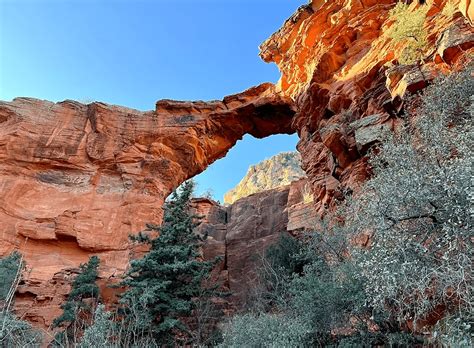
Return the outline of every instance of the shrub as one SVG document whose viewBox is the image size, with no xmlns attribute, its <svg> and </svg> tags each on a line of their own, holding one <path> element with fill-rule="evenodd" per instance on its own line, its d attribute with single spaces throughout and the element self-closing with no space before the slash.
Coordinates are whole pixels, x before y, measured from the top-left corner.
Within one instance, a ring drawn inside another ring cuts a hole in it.
<svg viewBox="0 0 474 348">
<path fill-rule="evenodd" d="M 358 276 L 359 271 L 353 263 L 342 255 L 346 241 L 345 237 L 338 232 L 331 234 L 326 231 L 325 234 L 314 233 L 309 241 L 305 252 L 306 258 L 311 261 L 304 267 L 302 274 L 295 274 L 289 286 L 288 292 L 290 296 L 286 310 L 306 322 L 311 323 L 311 331 L 313 339 L 320 345 L 329 344 L 332 340 L 332 331 L 347 327 L 350 320 L 356 321 L 358 329 L 366 331 L 365 319 L 369 317 L 364 306 L 366 299 L 363 283 Z"/>
<path fill-rule="evenodd" d="M 265 258 L 268 264 L 274 271 L 271 273 L 276 273 L 283 277 L 291 276 L 293 274 L 298 274 L 303 271 L 303 267 L 307 262 L 304 255 L 302 253 L 304 246 L 299 240 L 285 233 L 280 235 L 278 242 L 268 247 L 265 253 Z M 268 280 L 272 282 L 272 275 Z"/>
<path fill-rule="evenodd" d="M 472 312 L 470 313 L 461 313 L 457 315 L 448 317 L 438 322 L 434 329 L 434 337 L 433 341 L 443 347 L 453 347 L 466 348 L 474 346 L 474 316 Z"/>
<path fill-rule="evenodd" d="M 0 347 L 39 347 L 42 340 L 41 334 L 33 329 L 31 325 L 26 321 L 18 319 L 10 312 L 0 312 Z"/>
<path fill-rule="evenodd" d="M 0 305 L 3 301 L 5 304 L 11 301 L 18 282 L 20 273 L 22 266 L 21 256 L 18 252 L 13 252 L 9 256 L 0 259 L 0 279 L 2 279 L 2 282 L 0 282 Z"/>
<path fill-rule="evenodd" d="M 39 332 L 35 331 L 28 322 L 18 319 L 11 311 L 11 307 L 14 300 L 14 295 L 21 278 L 21 272 L 24 266 L 21 255 L 15 252 L 0 260 L 0 346 L 5 347 L 34 347 L 40 345 L 42 338 Z"/>
<path fill-rule="evenodd" d="M 349 233 L 357 234 L 363 231 L 374 231 L 372 247 L 368 250 L 353 249 L 353 254 L 364 281 L 369 305 L 380 310 L 388 310 L 401 322 L 412 319 L 415 324 L 439 306 L 446 307 L 449 312 L 472 311 L 473 301 L 472 259 L 474 250 L 472 244 L 473 216 L 468 207 L 473 203 L 472 186 L 474 136 L 472 118 L 472 96 L 474 92 L 474 82 L 471 75 L 472 69 L 468 68 L 465 72 L 453 74 L 438 81 L 427 89 L 422 97 L 422 104 L 409 124 L 396 135 L 386 140 L 377 155 L 372 154 L 370 161 L 375 176 L 362 187 L 362 194 L 348 204 L 346 227 Z"/>
<path fill-rule="evenodd" d="M 422 58 L 428 46 L 427 38 L 428 34 L 427 30 L 423 27 L 428 9 L 428 6 L 421 6 L 412 11 L 409 5 L 399 1 L 396 6 L 390 11 L 389 16 L 394 22 L 391 27 L 387 30 L 386 34 L 392 39 L 395 44 L 401 43 L 405 44 L 399 58 L 399 62 L 402 64 L 413 64 Z"/>
<path fill-rule="evenodd" d="M 112 342 L 110 342 L 112 335 L 114 323 L 111 319 L 112 317 L 112 313 L 106 311 L 104 305 L 100 304 L 96 308 L 92 325 L 88 326 L 85 330 L 81 341 L 78 346 L 81 348 L 106 347 Z"/>
<path fill-rule="evenodd" d="M 308 324 L 296 317 L 290 317 L 285 315 L 271 314 L 264 314 L 258 315 L 247 314 L 235 316 L 231 321 L 224 332 L 222 347 L 302 347 L 307 345 L 310 330 Z"/>
</svg>

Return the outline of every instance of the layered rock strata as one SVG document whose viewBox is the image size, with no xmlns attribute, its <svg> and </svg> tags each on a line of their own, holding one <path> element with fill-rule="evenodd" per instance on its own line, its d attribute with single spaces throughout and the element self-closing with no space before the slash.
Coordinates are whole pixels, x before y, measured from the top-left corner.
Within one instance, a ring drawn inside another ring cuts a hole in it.
<svg viewBox="0 0 474 348">
<path fill-rule="evenodd" d="M 315 209 L 321 214 L 348 190 L 355 190 L 367 178 L 367 172 L 365 155 L 368 148 L 382 138 L 384 132 L 391 130 L 400 122 L 400 107 L 406 95 L 420 90 L 439 73 L 457 69 L 473 56 L 474 36 L 472 22 L 474 15 L 474 3 L 466 0 L 443 1 L 439 0 L 411 1 L 410 10 L 414 11 L 419 6 L 427 6 L 427 13 L 423 26 L 427 33 L 428 49 L 420 59 L 420 65 L 399 65 L 398 60 L 404 44 L 393 41 L 386 32 L 396 22 L 388 14 L 398 1 L 394 0 L 313 0 L 308 4 L 300 7 L 292 17 L 260 47 L 260 55 L 264 61 L 276 63 L 281 71 L 281 77 L 277 85 L 277 91 L 294 99 L 297 110 L 293 124 L 300 138 L 298 149 L 302 156 L 303 168 L 309 177 L 315 200 Z M 405 43 L 413 39 L 407 38 Z"/>
<path fill-rule="evenodd" d="M 145 112 L 101 103 L 83 104 L 72 101 L 56 103 L 27 98 L 18 98 L 10 102 L 0 102 L 0 256 L 17 249 L 23 254 L 27 267 L 24 281 L 18 291 L 17 309 L 30 320 L 48 328 L 52 319 L 60 313 L 59 305 L 69 291 L 70 273 L 93 254 L 99 255 L 101 262 L 101 277 L 105 279 L 122 274 L 129 262 L 131 249 L 128 236 L 143 229 L 147 222 L 160 223 L 163 201 L 180 183 L 202 171 L 211 163 L 222 156 L 246 133 L 259 138 L 278 133 L 292 133 L 291 122 L 294 112 L 290 98 L 275 96 L 272 84 L 264 84 L 216 102 L 180 102 L 167 100 L 157 101 L 155 110 Z"/>
</svg>

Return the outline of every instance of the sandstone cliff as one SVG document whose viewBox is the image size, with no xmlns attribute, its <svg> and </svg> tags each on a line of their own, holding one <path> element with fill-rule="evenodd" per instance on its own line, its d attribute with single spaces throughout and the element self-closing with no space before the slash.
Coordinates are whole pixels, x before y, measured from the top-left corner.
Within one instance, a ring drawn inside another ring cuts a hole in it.
<svg viewBox="0 0 474 348">
<path fill-rule="evenodd" d="M 59 305 L 67 292 L 72 271 L 90 255 L 97 254 L 102 258 L 101 277 L 105 280 L 123 272 L 131 255 L 127 235 L 141 230 L 146 222 L 159 222 L 164 198 L 184 180 L 203 171 L 210 163 L 221 157 L 247 132 L 259 138 L 279 133 L 298 133 L 300 139 L 298 147 L 314 198 L 314 204 L 297 203 L 298 209 L 288 208 L 288 225 L 284 228 L 283 220 L 274 223 L 283 229 L 298 229 L 312 224 L 307 222 L 330 207 L 347 190 L 357 190 L 358 184 L 367 177 L 365 154 L 368 148 L 379 139 L 384 131 L 391 130 L 399 123 L 400 107 L 407 94 L 420 90 L 439 72 L 456 69 L 472 55 L 474 43 L 474 3 L 467 0 L 453 0 L 456 11 L 448 18 L 441 13 L 447 2 L 439 0 L 427 1 L 427 14 L 423 25 L 429 34 L 427 38 L 429 49 L 422 58 L 420 65 L 400 65 L 398 59 L 402 47 L 385 34 L 394 22 L 388 15 L 396 0 L 315 0 L 303 6 L 273 35 L 261 46 L 261 57 L 268 62 L 275 62 L 282 73 L 278 85 L 264 84 L 218 102 L 190 102 L 158 101 L 154 110 L 145 112 L 99 103 L 86 105 L 71 101 L 56 103 L 26 98 L 0 103 L 0 256 L 17 249 L 24 254 L 28 270 L 20 287 L 16 304 L 19 313 L 39 326 L 47 327 L 60 312 Z M 238 222 L 252 228 L 252 218 L 246 222 L 246 216 L 266 216 L 238 207 L 242 204 L 238 202 L 231 212 Z M 237 266 L 240 255 L 245 258 L 246 252 L 240 250 L 227 259 L 227 270 Z M 241 248 L 260 237 L 250 232 L 234 243 Z M 418 4 L 414 1 L 410 8 L 415 9 Z"/>
<path fill-rule="evenodd" d="M 390 18 L 389 12 L 398 1 L 394 0 L 313 0 L 308 4 L 300 7 L 292 17 L 259 48 L 263 61 L 276 63 L 281 71 L 281 77 L 277 85 L 277 91 L 294 99 L 297 112 L 292 122 L 300 138 L 297 148 L 302 157 L 302 166 L 309 178 L 315 199 L 315 208 L 321 214 L 333 203 L 333 197 L 340 198 L 344 190 L 355 190 L 367 176 L 364 156 L 369 146 L 381 138 L 383 132 L 393 129 L 399 121 L 400 106 L 406 95 L 420 90 L 440 72 L 447 72 L 464 63 L 472 54 L 474 43 L 474 34 L 472 23 L 474 16 L 474 2 L 466 0 L 457 0 L 449 2 L 454 10 L 448 16 L 444 10 L 449 1 L 436 0 L 427 1 L 422 5 L 417 1 L 411 1 L 410 10 L 414 11 L 419 6 L 426 6 L 426 16 L 421 24 L 427 35 L 427 51 L 420 57 L 421 65 L 401 65 L 398 61 L 404 45 L 414 39 L 408 38 L 402 43 L 395 43 L 387 33 L 388 29 L 394 25 L 394 18 Z"/>
<path fill-rule="evenodd" d="M 306 176 L 305 172 L 301 168 L 301 156 L 296 152 L 288 152 L 286 153 L 281 153 L 250 167 L 246 175 L 235 188 L 231 190 L 224 195 L 224 203 L 231 204 L 237 200 L 255 193 L 283 186 L 288 185 L 292 182 Z"/>
<path fill-rule="evenodd" d="M 0 102 L 0 256 L 17 249 L 23 254 L 27 267 L 24 281 L 18 291 L 16 306 L 21 315 L 42 327 L 49 327 L 53 318 L 61 313 L 59 306 L 69 291 L 71 272 L 95 253 L 101 260 L 100 272 L 103 279 L 110 279 L 123 273 L 131 256 L 131 251 L 128 236 L 143 229 L 147 222 L 160 222 L 164 200 L 180 183 L 202 171 L 211 163 L 222 156 L 246 133 L 260 138 L 276 133 L 292 133 L 291 122 L 294 112 L 289 98 L 275 95 L 271 84 L 264 84 L 216 102 L 179 102 L 166 100 L 158 101 L 155 110 L 146 112 L 101 103 L 83 104 L 71 101 L 55 103 L 28 98 L 18 98 L 10 102 Z"/>
<path fill-rule="evenodd" d="M 207 237 L 203 250 L 204 258 L 209 259 L 219 256 L 222 260 L 218 267 L 219 279 L 227 290 L 232 294 L 230 301 L 234 307 L 239 307 L 244 304 L 258 275 L 256 271 L 259 267 L 266 248 L 277 241 L 282 233 L 294 233 L 301 230 L 314 228 L 317 222 L 316 217 L 311 211 L 312 204 L 304 201 L 304 189 L 306 185 L 306 179 L 300 179 L 287 185 L 259 192 L 240 199 L 228 206 L 222 206 L 211 200 L 204 198 L 192 200 L 198 215 L 205 216 L 196 232 Z"/>
</svg>

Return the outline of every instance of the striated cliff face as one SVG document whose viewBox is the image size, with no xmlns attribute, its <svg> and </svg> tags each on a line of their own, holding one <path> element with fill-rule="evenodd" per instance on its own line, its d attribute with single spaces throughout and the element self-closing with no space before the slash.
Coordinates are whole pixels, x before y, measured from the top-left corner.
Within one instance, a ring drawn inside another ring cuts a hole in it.
<svg viewBox="0 0 474 348">
<path fill-rule="evenodd" d="M 472 55 L 474 40 L 472 21 L 474 17 L 474 2 L 467 0 L 454 0 L 450 2 L 454 10 L 452 14 L 444 10 L 449 1 L 434 0 L 426 1 L 427 14 L 422 27 L 427 33 L 427 49 L 421 57 L 421 65 L 399 65 L 398 59 L 409 38 L 403 43 L 396 43 L 387 34 L 388 29 L 394 25 L 394 19 L 389 17 L 389 12 L 398 1 L 394 0 L 314 0 L 298 9 L 277 32 L 260 46 L 262 60 L 276 63 L 282 72 L 276 90 L 294 99 L 297 111 L 292 124 L 300 138 L 297 148 L 302 157 L 302 166 L 310 180 L 315 200 L 315 207 L 321 215 L 333 202 L 333 197 L 342 197 L 342 190 L 354 190 L 367 176 L 364 156 L 368 147 L 381 138 L 383 132 L 393 129 L 399 121 L 400 106 L 405 95 L 421 89 L 440 72 L 454 69 Z M 410 7 L 413 12 L 419 5 L 418 1 L 412 1 Z"/>
<path fill-rule="evenodd" d="M 241 198 L 251 194 L 287 185 L 294 181 L 306 176 L 305 172 L 301 169 L 301 157 L 298 152 L 289 152 L 285 153 L 281 153 L 250 167 L 246 175 L 235 188 L 231 190 L 224 195 L 224 203 L 231 204 Z"/>
<path fill-rule="evenodd" d="M 24 283 L 20 287 L 16 303 L 18 311 L 27 318 L 41 326 L 48 327 L 52 319 L 60 313 L 59 305 L 69 291 L 70 271 L 88 259 L 89 255 L 96 254 L 101 258 L 101 276 L 105 279 L 123 274 L 131 254 L 128 236 L 143 229 L 146 222 L 159 222 L 162 214 L 161 207 L 168 194 L 182 182 L 205 169 L 210 163 L 223 156 L 246 132 L 260 138 L 276 133 L 292 133 L 291 122 L 294 113 L 289 98 L 275 96 L 272 84 L 264 84 L 216 102 L 180 102 L 165 100 L 157 102 L 155 110 L 146 112 L 98 103 L 86 105 L 71 101 L 57 103 L 25 98 L 0 103 L 0 256 L 17 249 L 24 255 L 27 267 Z"/>
<path fill-rule="evenodd" d="M 71 101 L 56 103 L 26 98 L 0 103 L 0 256 L 17 249 L 25 255 L 27 271 L 18 292 L 16 310 L 38 326 L 47 327 L 60 312 L 59 305 L 68 291 L 73 270 L 90 255 L 98 254 L 103 262 L 100 271 L 103 282 L 123 273 L 131 254 L 127 236 L 142 229 L 146 222 L 160 222 L 162 204 L 167 195 L 183 181 L 203 171 L 211 162 L 222 157 L 246 132 L 260 138 L 273 134 L 298 132 L 300 139 L 298 147 L 314 198 L 313 204 L 301 200 L 302 182 L 295 183 L 299 188 L 274 198 L 248 197 L 250 205 L 240 201 L 233 205 L 223 233 L 218 231 L 209 253 L 221 251 L 224 237 L 229 284 L 244 284 L 236 274 L 247 272 L 252 267 L 243 260 L 256 252 L 250 248 L 269 236 L 270 229 L 254 230 L 254 223 L 271 227 L 271 231 L 294 230 L 312 226 L 318 214 L 322 214 L 347 190 L 355 190 L 367 175 L 364 155 L 369 147 L 399 122 L 400 106 L 406 94 L 418 91 L 439 72 L 456 69 L 472 54 L 474 43 L 473 19 L 474 2 L 466 0 L 454 0 L 456 12 L 450 17 L 441 15 L 447 1 L 427 1 L 428 10 L 424 25 L 429 34 L 427 39 L 429 48 L 420 65 L 402 66 L 397 61 L 402 47 L 385 34 L 393 22 L 387 15 L 396 0 L 315 0 L 301 8 L 273 35 L 261 46 L 261 57 L 268 62 L 275 62 L 283 75 L 277 85 L 264 84 L 217 102 L 192 102 L 158 101 L 155 110 L 145 112 L 99 103 L 86 105 Z M 286 209 L 286 218 L 279 216 L 273 209 Z M 240 226 L 246 229 L 234 234 Z"/>
</svg>

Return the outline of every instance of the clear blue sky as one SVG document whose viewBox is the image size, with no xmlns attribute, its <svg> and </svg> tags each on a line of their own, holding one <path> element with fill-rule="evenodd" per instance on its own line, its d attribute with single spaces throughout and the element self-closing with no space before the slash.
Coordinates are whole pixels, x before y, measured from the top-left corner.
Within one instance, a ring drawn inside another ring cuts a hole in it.
<svg viewBox="0 0 474 348">
<path fill-rule="evenodd" d="M 27 96 L 56 101 L 71 99 L 86 101 L 95 100 L 146 110 L 153 109 L 156 100 L 164 98 L 191 100 L 212 100 L 241 91 L 253 85 L 268 81 L 277 82 L 279 75 L 276 65 L 263 63 L 258 56 L 258 46 L 288 18 L 305 0 L 61 0 L 0 0 L 0 100 L 9 100 L 18 96 Z M 294 150 L 297 140 L 295 136 L 274 136 L 260 141 L 247 137 L 232 149 L 230 154 L 199 176 L 198 183 L 201 190 L 212 188 L 218 200 L 245 175 L 248 166 L 281 151 Z"/>
</svg>

